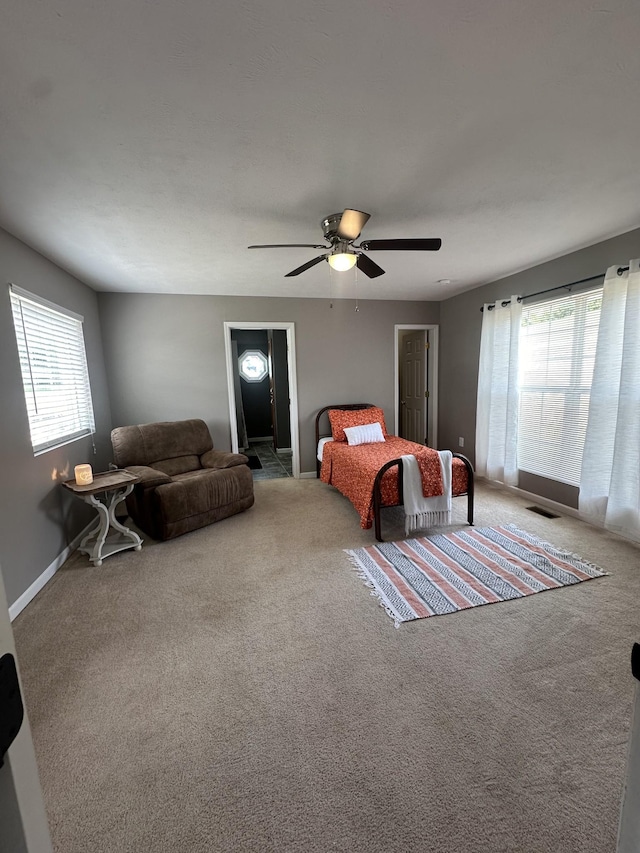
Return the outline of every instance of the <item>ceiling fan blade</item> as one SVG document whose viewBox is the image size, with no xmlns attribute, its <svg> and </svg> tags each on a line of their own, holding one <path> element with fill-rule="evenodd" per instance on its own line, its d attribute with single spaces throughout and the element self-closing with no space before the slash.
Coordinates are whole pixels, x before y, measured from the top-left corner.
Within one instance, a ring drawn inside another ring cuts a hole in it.
<svg viewBox="0 0 640 853">
<path fill-rule="evenodd" d="M 370 214 L 358 210 L 345 209 L 341 217 L 339 226 L 337 231 L 337 235 L 340 239 L 350 241 L 357 239 L 362 229 L 370 217 Z"/>
<path fill-rule="evenodd" d="M 330 247 L 324 244 L 320 245 L 316 244 L 264 244 L 260 245 L 251 245 L 247 247 L 250 249 L 279 248 L 304 248 L 327 249 Z"/>
<path fill-rule="evenodd" d="M 359 248 L 369 251 L 391 250 L 398 251 L 436 251 L 441 248 L 442 240 L 439 238 L 427 238 L 423 239 L 393 239 L 371 240 L 362 242 Z"/>
<path fill-rule="evenodd" d="M 357 265 L 358 269 L 370 278 L 374 278 L 384 274 L 385 271 L 369 257 L 360 253 L 358 256 Z"/>
<path fill-rule="evenodd" d="M 299 267 L 286 274 L 285 277 L 296 276 L 309 269 L 326 258 L 329 255 L 325 254 L 315 258 Z"/>
</svg>

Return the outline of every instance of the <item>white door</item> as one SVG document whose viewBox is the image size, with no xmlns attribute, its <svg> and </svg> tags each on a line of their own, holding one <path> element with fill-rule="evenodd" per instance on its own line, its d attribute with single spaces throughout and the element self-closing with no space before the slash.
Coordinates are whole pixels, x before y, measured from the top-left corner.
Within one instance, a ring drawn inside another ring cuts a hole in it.
<svg viewBox="0 0 640 853">
<path fill-rule="evenodd" d="M 401 368 L 401 395 L 400 399 L 401 419 L 401 437 L 422 444 L 426 441 L 426 399 L 427 354 L 425 330 L 417 330 L 403 334 L 402 343 Z"/>
<path fill-rule="evenodd" d="M 28 719 L 26 713 L 20 729 L 4 758 L 4 764 L 0 769 L 0 853 L 52 853 L 52 849 Z M 15 649 L 2 576 L 0 571 L 0 658 L 8 653 L 15 657 Z"/>
</svg>

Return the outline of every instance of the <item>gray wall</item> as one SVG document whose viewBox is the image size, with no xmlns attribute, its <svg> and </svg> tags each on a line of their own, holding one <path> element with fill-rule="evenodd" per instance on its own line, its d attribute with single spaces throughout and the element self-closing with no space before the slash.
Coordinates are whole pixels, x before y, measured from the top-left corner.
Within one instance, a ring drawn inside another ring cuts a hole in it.
<svg viewBox="0 0 640 853">
<path fill-rule="evenodd" d="M 209 424 L 216 447 L 230 448 L 230 433 L 223 322 L 295 322 L 297 378 L 302 472 L 315 471 L 314 418 L 317 410 L 327 404 L 364 400 L 383 406 L 389 424 L 394 424 L 394 324 L 439 323 L 438 303 L 387 301 L 363 301 L 357 313 L 352 300 L 335 300 L 331 309 L 329 300 L 310 299 L 124 294 L 100 293 L 99 302 L 114 426 L 200 416 Z"/>
<path fill-rule="evenodd" d="M 614 264 L 626 265 L 629 260 L 640 256 L 640 228 L 628 233 L 580 250 L 442 302 L 440 308 L 439 442 L 441 447 L 458 448 L 458 437 L 465 437 L 464 453 L 474 460 L 477 381 L 482 315 L 480 309 L 483 304 L 507 298 L 514 294 L 522 296 L 605 272 L 606 268 Z M 521 486 L 527 490 L 568 505 L 575 505 L 577 491 L 541 478 L 528 476 L 523 478 Z"/>
<path fill-rule="evenodd" d="M 102 350 L 97 294 L 89 288 L 4 231 L 0 229 L 0 388 L 3 415 L 0 419 L 0 468 L 1 472 L 0 507 L 0 558 L 8 601 L 11 605 L 58 556 L 94 515 L 93 511 L 59 486 L 60 472 L 72 477 L 74 464 L 89 461 L 98 471 L 106 467 L 110 456 L 110 415 Z M 98 452 L 94 458 L 90 439 L 81 439 L 34 458 L 32 449 L 9 296 L 9 281 L 85 317 L 84 330 L 97 433 L 95 439 Z"/>
</svg>

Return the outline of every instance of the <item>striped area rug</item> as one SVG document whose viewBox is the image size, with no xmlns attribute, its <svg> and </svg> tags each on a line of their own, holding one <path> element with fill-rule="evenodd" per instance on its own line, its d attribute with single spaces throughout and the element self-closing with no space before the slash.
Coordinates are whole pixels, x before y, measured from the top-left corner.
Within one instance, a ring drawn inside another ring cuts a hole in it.
<svg viewBox="0 0 640 853">
<path fill-rule="evenodd" d="M 387 543 L 346 551 L 353 565 L 398 627 L 400 623 L 431 616 L 445 614 L 485 604 L 514 599 L 607 575 L 605 571 L 512 525 L 502 527 L 468 528 L 451 534 L 430 536 Z"/>
</svg>

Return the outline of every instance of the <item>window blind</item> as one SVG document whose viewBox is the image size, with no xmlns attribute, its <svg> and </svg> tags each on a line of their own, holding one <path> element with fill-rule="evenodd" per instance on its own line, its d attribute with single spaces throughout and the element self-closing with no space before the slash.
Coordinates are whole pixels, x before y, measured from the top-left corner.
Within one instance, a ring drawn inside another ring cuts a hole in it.
<svg viewBox="0 0 640 853">
<path fill-rule="evenodd" d="M 575 486 L 579 486 L 602 298 L 602 288 L 585 293 L 570 295 L 528 306 L 523 309 L 520 342 L 520 405 L 518 431 L 518 469 Z"/>
<path fill-rule="evenodd" d="M 11 285 L 11 303 L 33 449 L 36 454 L 95 431 L 95 426 L 84 343 L 82 318 Z"/>
</svg>

